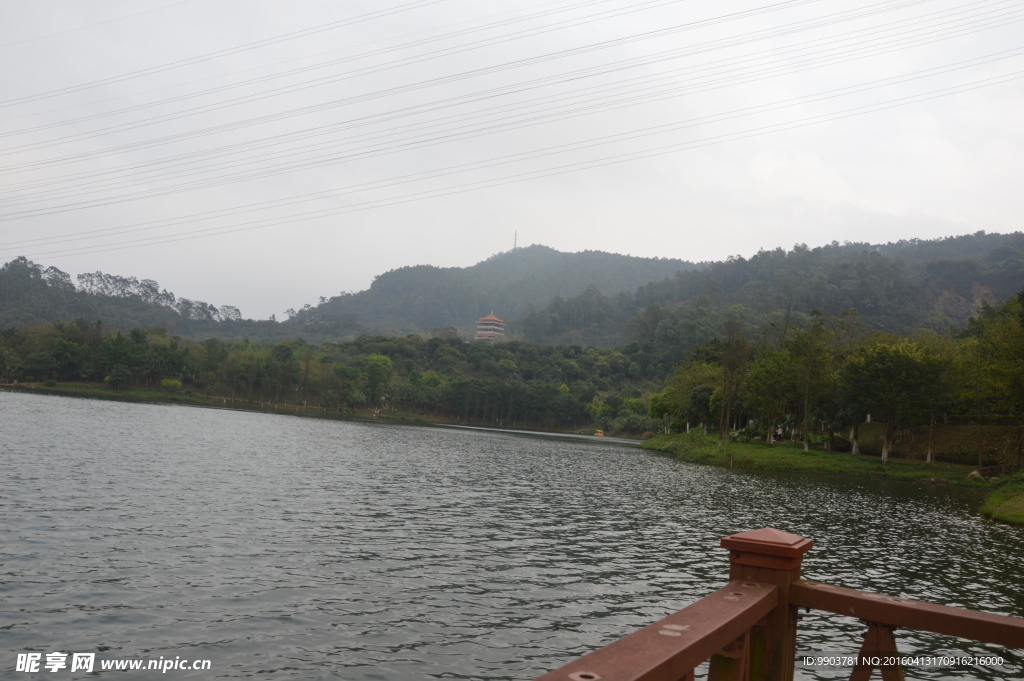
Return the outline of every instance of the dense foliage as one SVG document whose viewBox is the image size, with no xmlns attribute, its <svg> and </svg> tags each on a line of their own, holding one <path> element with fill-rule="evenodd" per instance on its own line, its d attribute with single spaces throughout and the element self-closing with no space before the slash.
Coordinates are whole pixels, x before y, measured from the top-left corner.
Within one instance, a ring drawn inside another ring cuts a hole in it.
<svg viewBox="0 0 1024 681">
<path fill-rule="evenodd" d="M 881 246 L 836 243 L 813 249 L 798 245 L 788 252 L 781 249 L 761 252 L 748 259 L 738 257 L 679 272 L 674 276 L 642 286 L 634 292 L 603 296 L 595 288 L 567 300 L 560 299 L 523 317 L 520 328 L 526 338 L 535 342 L 577 342 L 602 346 L 635 339 L 650 347 L 659 362 L 670 364 L 680 361 L 686 350 L 717 337 L 727 319 L 737 319 L 749 333 L 768 323 L 807 323 L 812 308 L 834 316 L 845 310 L 857 309 L 863 327 L 904 335 L 922 327 L 941 332 L 966 324 L 984 302 L 996 304 L 1024 286 L 1024 234 L 979 234 L 932 241 L 907 241 Z"/>
<path fill-rule="evenodd" d="M 830 449 L 856 452 L 859 428 L 868 420 L 881 429 L 883 462 L 907 428 L 927 427 L 928 461 L 936 460 L 931 431 L 939 422 L 1015 425 L 1015 434 L 994 445 L 981 435 L 968 447 L 979 460 L 1015 460 L 1021 455 L 1024 420 L 1024 291 L 998 306 L 982 305 L 978 315 L 956 334 L 920 330 L 911 337 L 866 330 L 854 310 L 832 316 L 813 309 L 804 322 L 771 322 L 750 333 L 739 319 L 729 317 L 711 341 L 689 349 L 674 367 L 655 362 L 653 346 L 634 341 L 614 348 L 535 344 L 530 342 L 464 343 L 456 329 L 440 328 L 429 339 L 415 334 L 399 337 L 363 335 L 350 342 L 310 344 L 298 339 L 277 343 L 226 342 L 215 338 L 199 343 L 171 336 L 162 328 L 124 332 L 82 319 L 0 331 L 0 377 L 6 380 L 101 381 L 111 388 L 142 387 L 183 390 L 259 403 L 308 404 L 340 412 L 398 407 L 405 411 L 478 424 L 576 429 L 587 427 L 634 434 L 699 427 L 719 433 L 719 438 L 798 439 Z"/>
<path fill-rule="evenodd" d="M 351 340 L 362 334 L 406 335 L 450 325 L 469 338 L 474 320 L 492 311 L 510 322 L 509 335 L 539 343 L 611 346 L 637 340 L 658 364 L 673 365 L 691 348 L 717 337 L 727 319 L 737 319 L 749 334 L 770 321 L 806 322 L 810 309 L 832 314 L 856 307 L 866 328 L 906 334 L 921 326 L 940 331 L 965 325 L 983 301 L 996 304 L 1024 285 L 1024 234 L 978 234 L 931 241 L 906 241 L 883 245 L 834 243 L 820 248 L 764 251 L 750 257 L 696 265 L 680 260 L 634 257 L 591 251 L 564 254 L 542 246 L 514 249 L 467 268 L 405 267 L 378 276 L 368 290 L 320 299 L 320 303 L 285 312 L 285 320 L 247 320 L 237 308 L 178 298 L 152 281 L 100 273 L 80 275 L 76 285 L 66 273 L 19 258 L 0 267 L 0 328 L 84 318 L 123 328 L 162 326 L 182 338 L 264 342 L 300 337 L 310 342 Z"/>
<path fill-rule="evenodd" d="M 1024 234 L 971 236 L 873 246 L 855 244 L 773 251 L 677 271 L 676 276 L 606 297 L 593 285 L 512 322 L 510 341 L 493 345 L 462 342 L 466 332 L 453 323 L 461 315 L 478 316 L 483 279 L 505 284 L 516 305 L 605 268 L 605 281 L 623 283 L 656 268 L 677 267 L 682 261 L 632 259 L 593 252 L 562 254 L 538 247 L 513 251 L 467 269 L 405 268 L 380 277 L 369 291 L 336 298 L 293 314 L 287 322 L 245 320 L 238 309 L 177 298 L 151 281 L 96 273 L 80 275 L 76 286 L 66 273 L 18 258 L 0 268 L 0 378 L 102 382 L 114 389 L 130 386 L 192 391 L 266 403 L 311 403 L 339 411 L 394 406 L 444 418 L 480 423 L 572 428 L 587 426 L 634 434 L 695 425 L 744 437 L 775 437 L 782 431 L 837 448 L 857 447 L 858 430 L 869 415 L 883 428 L 883 459 L 907 427 L 927 425 L 931 460 L 931 428 L 951 415 L 980 424 L 1001 419 L 1018 426 L 1013 447 L 1019 456 L 1024 422 L 1024 314 L 1019 290 L 1024 286 Z M 354 313 L 363 305 L 383 319 L 406 319 L 414 329 L 434 320 L 451 321 L 428 334 L 369 334 Z M 516 288 L 517 276 L 536 279 L 538 288 Z M 977 445 L 979 457 L 993 447 Z"/>
<path fill-rule="evenodd" d="M 935 461 L 933 433 L 936 424 L 950 419 L 977 425 L 978 438 L 969 448 L 977 454 L 979 467 L 986 458 L 1020 462 L 1024 436 L 1024 290 L 997 307 L 983 303 L 978 314 L 957 334 L 941 334 L 921 329 L 911 337 L 866 331 L 853 310 L 833 317 L 812 309 L 806 324 L 771 324 L 761 329 L 759 343 L 750 344 L 738 323 L 730 321 L 719 338 L 698 348 L 677 365 L 662 391 L 650 397 L 651 416 L 671 419 L 676 430 L 698 423 L 714 424 L 723 441 L 727 432 L 737 437 L 800 438 L 807 450 L 814 439 L 831 448 L 856 451 L 858 431 L 867 420 L 881 425 L 883 463 L 902 432 L 913 427 L 927 427 L 927 461 Z M 1014 435 L 997 444 L 987 440 L 980 429 L 994 423 L 1016 426 Z"/>
<path fill-rule="evenodd" d="M 671 258 L 645 258 L 594 251 L 563 253 L 539 244 L 495 255 L 471 267 L 442 268 L 425 265 L 399 268 L 376 277 L 369 289 L 356 293 L 344 293 L 298 314 L 300 320 L 315 319 L 328 315 L 350 315 L 371 329 L 397 335 L 427 330 L 442 326 L 453 326 L 468 334 L 475 320 L 491 312 L 503 318 L 515 318 L 532 308 L 546 305 L 554 298 L 581 295 L 589 286 L 610 292 L 631 291 L 644 284 L 695 267 L 692 263 Z"/>
<path fill-rule="evenodd" d="M 579 345 L 547 346 L 515 341 L 500 344 L 464 343 L 454 330 L 440 329 L 429 340 L 415 334 L 402 337 L 362 336 L 350 342 L 313 345 L 297 339 L 279 343 L 225 342 L 216 338 L 200 343 L 169 336 L 164 329 L 109 330 L 100 324 L 79 320 L 69 323 L 59 322 L 0 332 L 0 377 L 10 380 L 102 381 L 112 388 L 135 387 L 166 388 L 180 380 L 182 389 L 254 402 L 320 405 L 340 412 L 393 406 L 462 421 L 503 425 L 575 428 L 597 421 L 607 427 L 639 433 L 659 426 L 648 419 L 645 395 L 658 387 L 659 368 L 652 365 L 637 343 L 620 349 L 585 349 Z"/>
</svg>

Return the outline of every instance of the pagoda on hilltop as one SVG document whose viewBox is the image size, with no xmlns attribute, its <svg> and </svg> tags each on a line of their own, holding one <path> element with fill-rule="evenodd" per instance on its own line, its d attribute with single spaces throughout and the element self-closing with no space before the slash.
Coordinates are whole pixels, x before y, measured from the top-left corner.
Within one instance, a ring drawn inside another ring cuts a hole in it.
<svg viewBox="0 0 1024 681">
<path fill-rule="evenodd" d="M 503 337 L 504 333 L 505 322 L 492 313 L 476 321 L 476 332 L 474 336 L 474 340 L 488 342 L 492 342 Z"/>
</svg>

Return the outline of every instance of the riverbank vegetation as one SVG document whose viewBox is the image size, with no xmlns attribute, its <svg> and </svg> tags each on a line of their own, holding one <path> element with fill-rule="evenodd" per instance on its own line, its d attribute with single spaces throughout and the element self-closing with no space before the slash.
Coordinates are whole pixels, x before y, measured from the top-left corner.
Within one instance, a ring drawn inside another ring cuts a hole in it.
<svg viewBox="0 0 1024 681">
<path fill-rule="evenodd" d="M 984 485 L 983 481 L 969 478 L 973 467 L 954 464 L 927 464 L 912 460 L 894 460 L 883 466 L 878 459 L 870 456 L 819 450 L 804 452 L 799 443 L 786 443 L 773 446 L 762 441 L 734 442 L 723 450 L 718 450 L 716 437 L 695 430 L 688 434 L 659 434 L 641 444 L 643 448 L 667 453 L 678 459 L 694 463 L 746 470 L 808 473 L 897 480 L 935 484 Z"/>
<path fill-rule="evenodd" d="M 529 342 L 465 343 L 454 328 L 438 328 L 429 336 L 361 336 L 350 342 L 312 344 L 296 339 L 278 343 L 228 342 L 218 339 L 195 342 L 173 336 L 160 327 L 123 331 L 83 320 L 0 330 L 0 377 L 9 382 L 60 381 L 62 391 L 128 391 L 138 399 L 216 398 L 236 406 L 268 404 L 352 413 L 364 409 L 485 425 L 594 431 L 628 435 L 686 432 L 694 428 L 717 434 L 719 444 L 799 440 L 805 451 L 866 453 L 887 464 L 889 457 L 989 467 L 1020 463 L 1024 401 L 1024 312 L 1019 295 L 996 307 L 985 305 L 958 335 L 922 332 L 911 338 L 863 331 L 855 311 L 831 317 L 815 311 L 804 321 L 783 319 L 764 325 L 752 339 L 735 320 L 727 320 L 716 339 L 691 349 L 672 369 L 654 361 L 651 349 L 636 341 L 613 348 L 534 344 Z M 983 471 L 982 476 L 995 477 L 1003 471 Z"/>
<path fill-rule="evenodd" d="M 662 426 L 648 416 L 645 397 L 660 387 L 656 375 L 638 344 L 608 349 L 540 345 L 515 341 L 497 344 L 465 343 L 454 329 L 439 329 L 428 339 L 415 334 L 402 337 L 362 336 L 351 342 L 310 344 L 298 339 L 279 343 L 225 342 L 214 338 L 201 343 L 174 337 L 161 328 L 123 331 L 80 320 L 72 323 L 57 323 L 0 331 L 0 376 L 23 383 L 56 382 L 49 390 L 125 392 L 140 396 L 150 393 L 159 401 L 171 393 L 199 401 L 213 398 L 235 406 L 271 405 L 275 410 L 300 407 L 350 414 L 369 409 L 391 417 L 399 413 L 490 426 L 572 429 L 595 428 L 595 420 L 613 430 L 636 434 Z M 169 390 L 168 378 L 181 384 Z"/>
<path fill-rule="evenodd" d="M 988 497 L 980 510 L 983 515 L 1000 521 L 1018 524 L 1024 524 L 1024 472 L 1020 472 L 1001 481 L 997 487 Z"/>
<path fill-rule="evenodd" d="M 784 319 L 765 325 L 753 344 L 735 319 L 726 322 L 720 339 L 698 349 L 676 366 L 664 389 L 650 398 L 652 417 L 668 419 L 676 433 L 698 423 L 715 425 L 721 449 L 730 439 L 800 440 L 805 452 L 817 446 L 830 451 L 864 452 L 864 430 L 870 429 L 882 465 L 898 450 L 901 457 L 917 456 L 930 464 L 942 460 L 973 464 L 979 468 L 1002 465 L 1020 465 L 1024 441 L 1024 291 L 999 306 L 984 305 L 956 335 L 922 331 L 910 337 L 861 330 L 854 310 L 833 317 L 813 310 L 803 325 Z"/>
</svg>

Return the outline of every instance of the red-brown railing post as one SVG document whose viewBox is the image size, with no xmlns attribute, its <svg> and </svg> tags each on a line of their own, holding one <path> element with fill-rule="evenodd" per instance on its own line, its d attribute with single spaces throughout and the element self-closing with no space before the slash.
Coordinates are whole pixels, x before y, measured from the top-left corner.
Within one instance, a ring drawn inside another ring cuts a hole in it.
<svg viewBox="0 0 1024 681">
<path fill-rule="evenodd" d="M 730 551 L 730 579 L 776 585 L 779 590 L 778 606 L 765 618 L 762 625 L 753 628 L 749 641 L 749 680 L 754 681 L 789 681 L 793 679 L 796 648 L 797 608 L 789 603 L 789 585 L 799 579 L 803 556 L 813 545 L 813 541 L 800 536 L 769 528 L 765 528 L 732 535 L 721 539 L 721 546 Z M 714 656 L 711 661 L 712 676 L 718 676 L 718 667 L 729 666 L 727 660 Z"/>
</svg>

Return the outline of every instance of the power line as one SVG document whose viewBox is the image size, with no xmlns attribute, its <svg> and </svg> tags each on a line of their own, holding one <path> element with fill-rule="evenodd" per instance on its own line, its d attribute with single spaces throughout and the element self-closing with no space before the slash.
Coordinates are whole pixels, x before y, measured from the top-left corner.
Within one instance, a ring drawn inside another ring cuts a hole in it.
<svg viewBox="0 0 1024 681">
<path fill-rule="evenodd" d="M 562 7 L 490 23 L 483 26 L 462 30 L 347 56 L 343 58 L 306 66 L 279 73 L 224 85 L 196 92 L 82 117 L 1 133 L 0 137 L 8 137 L 12 135 L 49 129 L 132 112 L 178 102 L 281 78 L 395 52 L 399 52 L 415 47 L 513 24 L 537 19 L 583 7 L 606 3 L 614 0 L 587 0 Z M 684 0 L 646 0 L 623 10 L 599 12 L 591 17 L 616 17 L 625 14 L 678 3 Z M 546 32 L 553 29 L 550 24 L 533 31 Z M 580 24 L 570 20 L 558 23 L 575 26 Z M 529 31 L 521 32 L 527 37 L 533 34 Z M 317 83 L 320 79 L 314 79 L 306 84 Z M 45 115 L 46 112 L 37 112 L 34 116 Z M 289 86 L 281 89 L 287 90 L 296 86 Z"/>
<path fill-rule="evenodd" d="M 46 141 L 7 148 L 2 155 L 34 149 L 39 149 L 179 119 L 308 89 L 345 80 L 379 73 L 498 44 L 619 16 L 639 10 L 631 8 L 617 13 L 605 12 L 586 18 L 514 33 L 411 57 L 407 57 L 294 86 L 290 86 L 271 93 L 261 93 L 132 122 Z M 801 5 L 815 3 L 822 0 L 787 0 L 782 3 L 726 15 L 712 19 L 642 33 L 638 35 L 596 43 L 592 45 L 482 69 L 477 69 L 422 84 L 414 89 L 470 78 L 578 54 L 695 29 Z M 303 107 L 287 112 L 251 119 L 235 125 L 251 125 L 325 109 L 322 104 Z M 386 96 L 410 90 L 408 86 L 385 91 L 377 96 Z M 904 6 L 931 2 L 935 0 L 903 0 Z M 328 108 L 344 105 L 346 100 L 328 103 Z M 656 5 L 674 4 L 683 0 L 664 0 Z M 0 137 L 31 131 L 24 129 L 3 134 Z M 656 3 L 649 1 L 639 4 L 645 7 Z M 885 0 L 882 5 L 891 3 L 896 0 Z"/>
<path fill-rule="evenodd" d="M 448 0 L 415 0 L 414 2 L 308 28 L 248 43 L 238 46 L 135 71 L 64 88 L 60 88 L 42 93 L 0 101 L 0 108 L 41 100 L 153 74 L 192 65 L 254 49 L 267 46 L 366 21 L 447 1 Z"/>
<path fill-rule="evenodd" d="M 221 132 L 240 127 L 265 123 L 289 117 L 370 100 L 495 72 L 521 66 L 526 62 L 537 63 L 539 57 L 525 60 L 517 60 L 493 67 L 437 78 L 366 94 L 297 109 L 285 112 L 142 141 L 120 145 L 104 150 L 7 167 L 4 171 L 96 157 L 129 150 L 170 143 Z M 908 0 L 894 5 L 892 0 L 864 8 L 837 13 L 820 18 L 787 24 L 777 29 L 768 29 L 686 48 L 668 51 L 675 52 L 677 56 L 689 56 L 713 49 L 722 49 L 817 28 L 876 14 L 881 11 L 890 11 L 933 1 L 929 0 Z M 569 51 L 573 53 L 605 47 L 608 43 L 642 37 L 648 34 L 612 41 L 605 41 Z M 726 15 L 697 23 L 704 25 L 734 18 L 735 15 Z M 567 56 L 565 51 L 544 56 L 544 60 Z M 686 24 L 684 28 L 697 28 L 697 24 Z M 646 58 L 637 58 L 637 63 L 643 63 Z M 585 69 L 575 75 L 584 75 Z M 539 79 L 538 85 L 543 84 L 544 79 Z M 984 4 L 984 0 L 972 4 Z M 1009 0 L 999 0 L 998 4 Z M 513 89 L 520 86 L 508 86 Z"/>
<path fill-rule="evenodd" d="M 329 54 L 333 54 L 351 49 L 373 45 L 404 37 L 429 33 L 440 29 L 424 29 L 405 33 L 388 39 L 379 39 L 342 48 L 324 51 L 308 55 L 283 59 L 270 63 L 226 72 L 177 84 L 164 86 L 129 94 L 60 107 L 42 112 L 37 112 L 4 118 L 0 118 L 0 123 L 28 117 L 33 118 L 52 113 L 90 106 L 187 86 L 255 71 L 263 70 L 284 64 L 307 60 Z M 444 25 L 441 29 L 475 23 L 480 19 L 471 19 Z M 491 18 L 515 14 L 520 10 L 513 10 L 492 14 L 485 18 Z M 304 69 L 300 68 L 278 74 L 271 74 L 265 78 L 273 78 L 279 75 L 285 76 L 300 72 Z M 558 0 L 539 4 L 532 7 L 545 7 L 558 4 Z M 334 63 L 330 61 L 311 65 L 310 68 L 318 68 Z M 176 101 L 176 97 L 159 101 L 166 102 Z M 178 97 L 187 98 L 193 95 L 187 94 Z M 221 87 L 227 89 L 233 86 L 229 84 Z M 590 4 L 595 0 L 576 4 Z M 573 5 L 563 9 L 570 9 Z"/>
<path fill-rule="evenodd" d="M 1024 78 L 1024 70 L 922 93 L 782 123 L 772 124 L 680 143 L 664 145 L 645 150 L 627 152 L 597 159 L 519 173 L 495 179 L 474 181 L 446 188 L 416 192 L 402 196 L 368 201 L 336 209 L 326 209 L 282 218 L 270 218 L 240 224 L 208 228 L 171 236 L 158 236 L 99 246 L 89 246 L 33 254 L 29 257 L 47 257 L 85 254 L 220 235 L 261 228 L 308 221 L 357 211 L 461 193 L 534 179 L 538 179 L 673 153 L 810 126 L 993 86 Z M 619 140 L 634 139 L 662 133 L 649 130 L 641 130 Z M 476 162 L 474 170 L 508 164 L 506 160 L 492 158 L 485 167 Z M 531 153 L 532 159 L 564 152 L 549 149 Z M 429 178 L 398 179 L 387 186 L 437 178 L 439 174 Z M 606 143 L 599 139 L 587 141 L 587 147 L 594 147 Z M 366 185 L 360 185 L 346 190 L 346 194 L 365 190 Z M 449 175 L 465 172 L 465 168 L 457 167 L 444 172 Z M 800 101 L 784 105 L 788 107 L 806 103 L 802 97 Z M 733 118 L 748 114 L 740 112 L 731 112 Z M 577 145 L 573 152 L 586 147 Z M 55 245 L 63 242 L 55 241 L 46 245 Z M 820 98 L 831 98 L 840 95 L 829 95 Z M 62 243 L 81 239 L 71 238 Z"/>
<path fill-rule="evenodd" d="M 693 86 L 678 86 L 671 82 L 668 87 L 643 94 L 626 96 L 618 99 L 612 99 L 602 96 L 595 100 L 608 99 L 608 101 L 600 104 L 583 106 L 577 105 L 567 113 L 556 110 L 567 105 L 560 105 L 552 108 L 556 113 L 544 116 L 535 111 L 525 114 L 532 117 L 528 119 L 528 124 L 534 124 L 551 120 L 559 120 L 564 118 L 568 115 L 582 115 L 610 108 L 620 108 L 627 105 L 633 105 L 638 102 L 643 103 L 654 100 L 663 99 L 667 96 L 677 96 L 694 92 L 704 92 L 714 88 L 727 86 L 739 82 L 749 82 L 767 77 L 775 77 L 780 71 L 773 72 L 769 71 L 765 74 L 766 69 L 762 68 L 760 64 L 755 63 L 755 67 L 761 68 L 753 77 L 745 78 L 742 73 L 738 76 L 722 77 L 718 83 L 713 82 L 709 83 L 701 82 Z M 343 162 L 356 156 L 360 158 L 367 158 L 366 154 L 371 153 L 378 155 L 382 153 L 392 153 L 395 147 L 409 149 L 409 138 L 395 142 L 392 148 L 372 149 L 358 152 L 346 152 L 347 155 L 339 158 L 329 158 L 326 162 Z M 792 68 L 787 66 L 788 71 L 782 69 L 781 73 L 790 73 L 798 66 L 797 70 L 805 70 L 811 68 L 816 68 L 823 64 L 832 64 L 837 62 L 838 56 L 831 56 L 824 60 L 811 60 Z M 525 127 L 513 117 L 511 121 L 498 125 L 490 121 L 484 121 L 478 125 L 487 125 L 491 127 L 484 129 L 484 134 L 498 130 Z M 214 178 L 206 181 L 201 185 L 187 185 L 180 191 L 185 191 L 206 186 L 213 186 L 221 184 L 225 181 L 241 181 L 247 179 L 252 179 L 252 175 L 233 180 L 229 177 L 225 180 Z M 873 56 L 881 52 L 877 49 L 871 48 L 875 51 L 867 51 L 861 50 L 862 54 L 856 54 L 858 50 L 850 50 L 845 54 L 838 55 L 849 58 L 859 58 L 864 55 Z M 282 166 L 277 170 L 272 166 L 259 171 L 259 176 L 265 176 L 269 173 L 276 174 L 293 170 L 295 167 Z M 449 141 L 466 136 L 452 136 L 452 130 L 443 131 L 442 141 Z M 499 110 L 503 109 L 528 108 L 523 102 L 494 108 Z M 51 190 L 50 193 L 43 192 L 43 196 L 54 196 L 53 192 L 63 192 L 68 196 L 66 192 L 73 191 L 74 187 L 63 190 Z M 31 202 L 41 200 L 29 194 L 28 198 L 21 196 L 22 200 L 16 203 Z M 423 126 L 417 123 L 418 129 L 413 130 L 414 135 L 427 127 L 436 127 L 442 123 L 436 123 L 429 126 Z M 252 163 L 251 159 L 242 159 L 231 163 L 237 166 Z M 454 119 L 480 116 L 475 112 L 471 114 L 461 114 L 457 116 L 449 117 Z M 539 100 L 549 99 L 553 97 L 567 99 L 573 98 L 560 93 L 550 97 L 537 98 Z M 194 174 L 207 172 L 204 168 L 197 171 L 176 171 L 179 175 L 183 173 Z M 428 137 L 421 144 L 433 144 L 440 138 L 434 137 Z M 398 133 L 376 133 L 377 138 L 386 138 Z M 466 134 L 474 136 L 480 135 L 480 129 L 470 129 Z M 167 189 L 156 189 L 151 192 L 157 195 L 166 195 Z M 851 32 L 853 34 L 869 31 L 877 32 L 877 27 Z M 294 155 L 300 153 L 296 151 L 286 151 L 276 156 L 287 155 Z M 895 49 L 901 49 L 907 45 L 898 43 L 895 48 L 891 47 L 885 51 L 891 51 Z M 78 195 L 95 191 L 95 186 L 93 188 L 78 192 Z M 128 182 L 127 178 L 110 180 L 110 182 Z M 351 141 L 334 143 L 334 146 L 351 143 Z M 309 160 L 301 162 L 304 167 L 309 167 Z M 650 77 L 655 80 L 664 78 L 663 76 Z M 826 39 L 817 39 L 808 43 L 819 42 Z M 94 184 L 105 180 L 101 179 L 87 184 Z M 963 26 L 955 26 L 953 30 L 960 30 Z M 321 145 L 308 145 L 313 148 L 320 148 Z M 882 38 L 877 35 L 872 40 L 876 41 Z M 619 89 L 629 86 L 618 85 Z M 166 172 L 157 169 L 153 172 Z M 867 44 L 873 41 L 862 41 Z M 790 51 L 802 49 L 798 47 Z M 741 58 L 745 60 L 752 60 L 749 58 Z M 583 88 L 584 91 L 593 88 Z M 807 55 L 800 55 L 801 59 Z M 834 37 L 828 40 L 835 41 Z M 1004 22 L 998 25 L 1005 25 L 1005 20 Z M 408 128 L 413 126 L 402 126 Z M 631 81 L 625 81 L 627 84 Z M 35 196 L 39 196 L 38 192 Z"/>
</svg>

